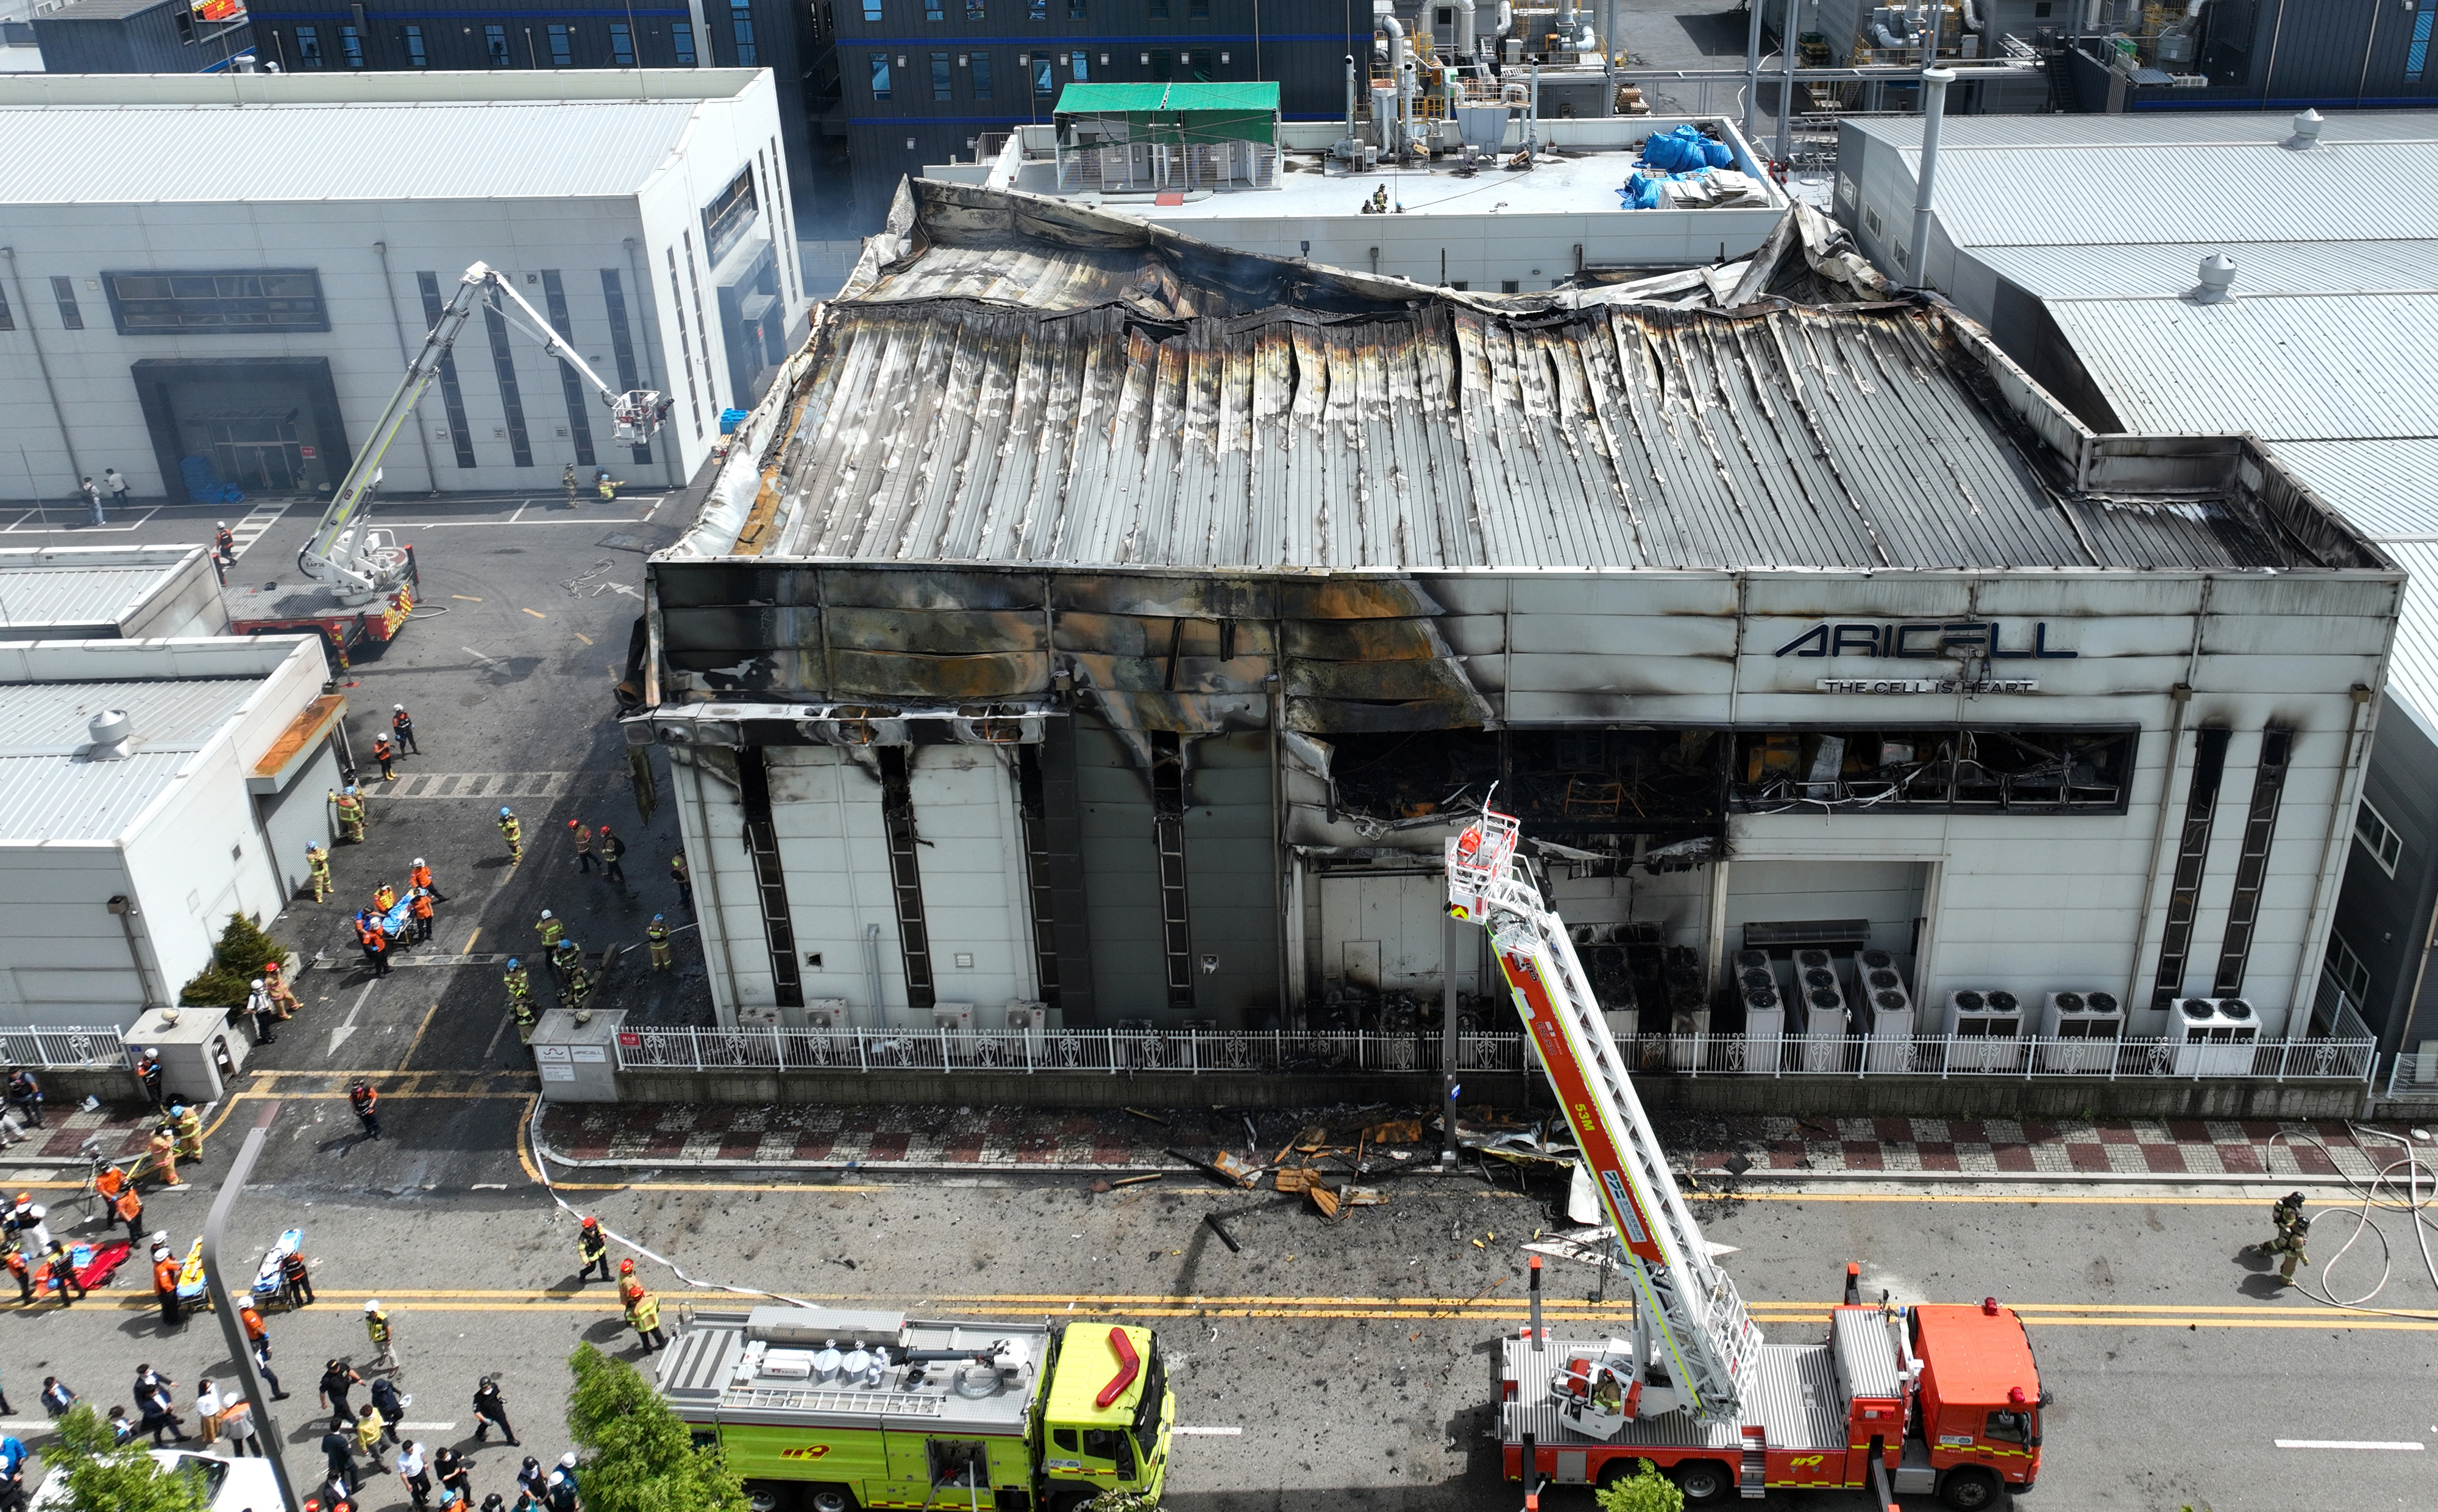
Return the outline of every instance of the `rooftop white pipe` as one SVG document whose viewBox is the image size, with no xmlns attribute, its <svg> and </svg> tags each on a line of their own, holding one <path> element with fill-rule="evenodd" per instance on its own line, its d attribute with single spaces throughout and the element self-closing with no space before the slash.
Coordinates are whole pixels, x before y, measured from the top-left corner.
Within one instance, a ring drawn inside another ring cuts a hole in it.
<svg viewBox="0 0 2438 1512">
<path fill-rule="evenodd" d="M 1920 288 L 1926 285 L 1928 247 L 1936 161 L 1947 87 L 1954 81 L 1955 74 L 1950 69 L 1932 67 L 1922 73 L 1923 129 L 1906 278 L 1911 287 Z"/>
</svg>

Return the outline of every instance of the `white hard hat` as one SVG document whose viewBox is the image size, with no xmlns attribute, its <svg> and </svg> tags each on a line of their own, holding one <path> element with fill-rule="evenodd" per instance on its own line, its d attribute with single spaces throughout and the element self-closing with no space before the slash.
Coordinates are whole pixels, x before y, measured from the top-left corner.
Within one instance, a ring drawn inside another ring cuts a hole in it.
<svg viewBox="0 0 2438 1512">
<path fill-rule="evenodd" d="M 151 1048 L 148 1047 L 143 1053 L 145 1059 L 158 1059 L 159 1052 L 157 1048 Z"/>
<path fill-rule="evenodd" d="M 404 712 L 404 707 L 402 703 L 398 704 L 394 704 L 394 712 Z"/>
<path fill-rule="evenodd" d="M 544 919 L 553 918 L 553 912 L 546 908 L 541 911 L 540 917 Z"/>
<path fill-rule="evenodd" d="M 419 856 L 415 858 L 412 864 L 415 867 L 421 867 L 426 864 L 424 858 Z"/>
<path fill-rule="evenodd" d="M 226 520 L 216 521 L 216 528 L 226 528 Z"/>
<path fill-rule="evenodd" d="M 570 1450 L 562 1455 L 558 1463 L 561 1468 L 574 1468 L 576 1463 L 576 1456 L 574 1450 Z"/>
<path fill-rule="evenodd" d="M 260 978 L 256 978 L 251 983 L 251 988 L 257 991 L 262 990 L 266 984 L 264 979 Z"/>
<path fill-rule="evenodd" d="M 378 1299 L 370 1299 L 363 1304 L 363 1310 L 367 1312 L 378 1311 L 380 1304 Z"/>
</svg>

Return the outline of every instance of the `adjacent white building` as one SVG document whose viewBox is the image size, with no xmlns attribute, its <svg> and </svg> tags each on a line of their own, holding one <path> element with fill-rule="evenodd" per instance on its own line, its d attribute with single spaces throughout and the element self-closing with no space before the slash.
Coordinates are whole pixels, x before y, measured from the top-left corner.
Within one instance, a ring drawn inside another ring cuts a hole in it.
<svg viewBox="0 0 2438 1512">
<path fill-rule="evenodd" d="M 198 638 L 226 633 L 230 620 L 207 550 L 197 545 L 130 546 L 0 549 L 0 642 Z"/>
<path fill-rule="evenodd" d="M 179 987 L 205 966 L 232 912 L 268 923 L 307 880 L 306 848 L 331 836 L 326 794 L 339 782 L 334 735 L 345 700 L 324 691 L 327 671 L 319 645 L 304 636 L 0 643 L 0 1024 L 127 1028 L 150 1006 L 175 1003 Z"/>
<path fill-rule="evenodd" d="M 669 422 L 648 448 L 615 447 L 607 406 L 564 364 L 494 316 L 476 319 L 384 462 L 390 492 L 554 489 L 566 465 L 655 486 L 688 478 L 717 442 L 721 410 L 748 407 L 801 326 L 805 303 L 796 259 L 774 83 L 766 70 L 5 77 L 0 88 L 0 411 L 12 416 L 0 494 L 56 499 L 115 466 L 142 497 L 192 498 L 216 481 L 256 495 L 313 494 L 334 486 L 466 269 L 478 260 L 504 271 L 610 388 L 657 388 L 674 399 Z"/>
</svg>

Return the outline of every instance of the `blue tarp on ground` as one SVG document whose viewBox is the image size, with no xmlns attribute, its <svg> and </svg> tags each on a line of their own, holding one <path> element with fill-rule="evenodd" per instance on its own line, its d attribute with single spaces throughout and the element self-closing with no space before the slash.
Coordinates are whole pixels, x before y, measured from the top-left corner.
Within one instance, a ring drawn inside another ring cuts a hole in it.
<svg viewBox="0 0 2438 1512">
<path fill-rule="evenodd" d="M 180 461 L 182 480 L 190 500 L 195 502 L 218 504 L 241 502 L 244 496 L 238 488 L 220 480 L 210 459 L 190 455 Z"/>
</svg>

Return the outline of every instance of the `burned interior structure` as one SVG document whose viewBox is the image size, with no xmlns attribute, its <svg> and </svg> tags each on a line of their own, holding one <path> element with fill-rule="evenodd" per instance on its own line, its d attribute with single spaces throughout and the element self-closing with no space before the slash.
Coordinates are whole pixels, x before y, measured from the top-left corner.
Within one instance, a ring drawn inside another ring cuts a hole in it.
<svg viewBox="0 0 2438 1512">
<path fill-rule="evenodd" d="M 1843 1004 L 1900 989 L 1920 1033 L 1991 1001 L 2121 1000 L 2127 1033 L 2159 1032 L 2180 998 L 2249 996 L 2299 1035 L 2314 980 L 2402 576 L 2249 439 L 2094 435 L 1943 304 L 1916 298 L 1687 308 L 1599 290 L 1504 300 L 1215 250 L 1158 227 L 1019 194 L 918 181 L 751 419 L 689 534 L 653 560 L 630 741 L 667 751 L 722 1021 L 874 1028 L 1400 1026 L 1485 984 L 1475 941 L 1442 959 L 1440 843 L 1485 799 L 1520 817 L 1601 993 L 1642 1032 L 1732 1031 L 1828 972 Z"/>
</svg>

